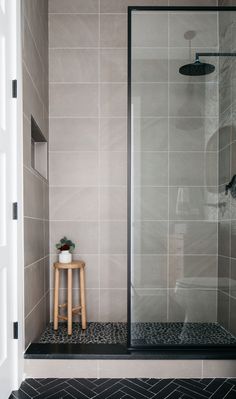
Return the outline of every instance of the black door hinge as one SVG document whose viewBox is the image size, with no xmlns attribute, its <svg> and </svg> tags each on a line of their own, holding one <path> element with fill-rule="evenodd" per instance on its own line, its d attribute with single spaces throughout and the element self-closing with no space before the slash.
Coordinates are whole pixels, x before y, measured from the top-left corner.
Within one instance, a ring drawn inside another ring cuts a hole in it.
<svg viewBox="0 0 236 399">
<path fill-rule="evenodd" d="M 14 203 L 13 204 L 13 217 L 12 215 L 13 219 L 13 220 L 17 220 L 18 218 L 18 203 L 16 202 Z"/>
<path fill-rule="evenodd" d="M 13 98 L 17 98 L 17 80 L 15 79 L 16 80 L 12 80 L 12 96 Z"/>
<path fill-rule="evenodd" d="M 18 322 L 14 322 L 13 325 L 13 337 L 14 339 L 18 339 Z"/>
</svg>

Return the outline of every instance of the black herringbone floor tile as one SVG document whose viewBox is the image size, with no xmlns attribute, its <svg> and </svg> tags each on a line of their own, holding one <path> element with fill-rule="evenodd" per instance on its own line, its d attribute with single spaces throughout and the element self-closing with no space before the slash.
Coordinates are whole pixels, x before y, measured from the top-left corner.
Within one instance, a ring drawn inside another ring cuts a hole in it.
<svg viewBox="0 0 236 399">
<path fill-rule="evenodd" d="M 229 383 L 225 382 L 212 394 L 211 399 L 217 399 L 221 397 L 223 398 L 229 393 L 232 388 L 232 387 Z"/>
<path fill-rule="evenodd" d="M 163 380 L 151 379 L 132 379 L 35 379 L 28 379 L 22 383 L 19 391 L 14 391 L 9 399 L 146 399 L 218 399 L 236 399 L 236 379 L 167 379 Z"/>
<path fill-rule="evenodd" d="M 151 387 L 150 390 L 150 391 L 154 393 L 158 393 L 161 390 L 167 385 L 174 380 L 172 379 L 166 379 L 164 380 L 156 380 L 156 384 Z"/>
<path fill-rule="evenodd" d="M 171 393 L 176 390 L 176 385 L 172 382 L 171 382 L 166 386 L 154 396 L 153 395 L 153 399 L 164 399 L 168 397 Z"/>
<path fill-rule="evenodd" d="M 205 389 L 206 389 L 206 391 L 213 393 L 224 383 L 225 379 L 214 379 L 211 383 L 207 385 Z"/>
<path fill-rule="evenodd" d="M 233 390 L 232 388 L 232 390 L 228 392 L 228 394 L 223 398 L 226 399 L 235 399 L 236 397 L 236 390 Z"/>
</svg>

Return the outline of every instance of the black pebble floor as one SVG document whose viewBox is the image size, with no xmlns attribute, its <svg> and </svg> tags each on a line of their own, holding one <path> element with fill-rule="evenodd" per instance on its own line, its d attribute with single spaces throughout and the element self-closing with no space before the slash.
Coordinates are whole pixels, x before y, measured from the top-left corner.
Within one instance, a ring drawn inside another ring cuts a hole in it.
<svg viewBox="0 0 236 399">
<path fill-rule="evenodd" d="M 135 345 L 150 345 L 173 344 L 190 344 L 195 345 L 199 344 L 203 345 L 214 344 L 236 344 L 236 338 L 221 326 L 217 323 L 182 323 L 132 323 L 132 343 Z M 99 344 L 126 344 L 127 336 L 127 323 L 107 323 L 89 322 L 85 331 L 82 331 L 80 323 L 73 323 L 73 327 L 72 336 L 67 335 L 67 323 L 60 323 L 58 331 L 54 331 L 52 322 L 46 329 L 39 340 L 40 343 L 54 343 Z"/>
</svg>

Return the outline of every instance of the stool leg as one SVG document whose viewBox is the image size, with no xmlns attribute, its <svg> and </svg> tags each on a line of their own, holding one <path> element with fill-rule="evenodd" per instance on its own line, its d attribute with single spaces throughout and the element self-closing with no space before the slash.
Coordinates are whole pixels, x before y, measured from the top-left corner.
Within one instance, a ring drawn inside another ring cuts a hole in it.
<svg viewBox="0 0 236 399">
<path fill-rule="evenodd" d="M 86 319 L 86 313 L 85 296 L 85 285 L 84 270 L 82 267 L 80 270 L 80 297 L 81 313 L 82 325 L 82 329 L 86 329 L 87 320 Z"/>
<path fill-rule="evenodd" d="M 60 279 L 59 270 L 57 269 L 55 269 L 54 276 L 55 274 L 55 279 L 54 296 L 54 330 L 58 330 L 58 319 L 59 301 L 59 289 Z"/>
<path fill-rule="evenodd" d="M 71 335 L 72 333 L 72 269 L 68 269 L 68 296 L 67 313 L 68 319 L 68 335 Z"/>
</svg>

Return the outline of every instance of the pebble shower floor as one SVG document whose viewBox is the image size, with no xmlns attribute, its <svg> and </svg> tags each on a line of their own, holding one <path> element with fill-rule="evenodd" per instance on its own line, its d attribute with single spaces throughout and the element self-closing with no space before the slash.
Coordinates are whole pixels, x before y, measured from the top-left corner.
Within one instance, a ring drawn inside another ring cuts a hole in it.
<svg viewBox="0 0 236 399">
<path fill-rule="evenodd" d="M 191 344 L 196 345 L 200 344 L 204 345 L 213 344 L 236 344 L 236 338 L 221 326 L 217 323 L 132 323 L 132 343 L 137 345 L 178 344 Z M 39 343 L 59 343 L 104 344 L 121 344 L 126 345 L 127 337 L 127 323 L 105 323 L 89 322 L 86 330 L 82 332 L 80 323 L 73 323 L 72 335 L 68 337 L 67 330 L 67 325 L 60 322 L 58 331 L 54 331 L 53 326 L 53 322 L 49 325 L 40 338 Z"/>
</svg>

